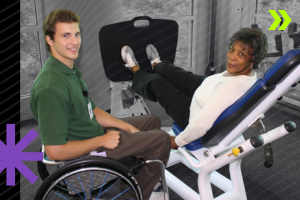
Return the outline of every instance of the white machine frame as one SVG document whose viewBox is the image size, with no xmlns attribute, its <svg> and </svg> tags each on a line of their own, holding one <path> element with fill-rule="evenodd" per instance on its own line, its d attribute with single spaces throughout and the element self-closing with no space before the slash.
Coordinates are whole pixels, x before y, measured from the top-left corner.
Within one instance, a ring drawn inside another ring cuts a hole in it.
<svg viewBox="0 0 300 200">
<path fill-rule="evenodd" d="M 224 138 L 218 145 L 193 151 L 189 151 L 184 148 L 178 148 L 178 150 L 172 150 L 170 156 L 167 166 L 168 167 L 180 162 L 184 164 L 198 174 L 198 184 L 199 194 L 189 187 L 176 177 L 166 170 L 166 180 L 168 187 L 175 191 L 178 195 L 184 199 L 193 200 L 213 200 L 211 199 L 222 200 L 245 200 L 247 199 L 241 171 L 241 162 L 243 157 L 276 140 L 284 136 L 289 133 L 286 129 L 284 125 L 282 125 L 266 133 L 259 135 L 263 138 L 264 144 L 258 148 L 252 146 L 250 139 L 245 141 L 242 135 L 245 130 L 253 125 L 258 120 L 263 118 L 266 111 L 276 103 L 278 98 L 284 94 L 295 83 L 299 81 L 300 77 L 300 63 L 288 74 L 288 78 L 283 79 L 276 87 L 257 107 Z M 216 170 L 228 164 L 229 164 L 229 168 L 231 180 L 216 172 Z M 218 197 L 214 198 L 212 192 L 211 183 L 223 191 L 225 192 Z M 236 156 L 233 155 L 232 150 L 233 147 L 242 147 L 243 151 Z M 170 134 L 173 134 L 171 130 Z"/>
<path fill-rule="evenodd" d="M 150 114 L 150 112 L 142 97 L 135 93 L 134 94 L 134 103 L 128 108 L 124 108 L 122 98 L 122 91 L 129 89 L 132 93 L 130 86 L 131 88 L 132 83 L 130 82 L 114 82 L 110 81 L 111 95 L 111 115 L 118 118 L 137 116 Z"/>
</svg>

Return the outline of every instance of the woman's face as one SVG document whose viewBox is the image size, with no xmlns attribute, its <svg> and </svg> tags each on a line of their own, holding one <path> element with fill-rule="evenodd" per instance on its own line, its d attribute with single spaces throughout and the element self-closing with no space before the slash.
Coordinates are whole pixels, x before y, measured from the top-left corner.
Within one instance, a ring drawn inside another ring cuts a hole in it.
<svg viewBox="0 0 300 200">
<path fill-rule="evenodd" d="M 252 48 L 248 45 L 241 42 L 242 41 L 236 41 L 230 48 L 227 55 L 227 69 L 228 73 L 235 76 L 240 75 L 249 75 L 252 69 L 251 66 L 255 64 L 252 61 L 252 57 L 249 53 L 253 54 L 253 52 Z"/>
</svg>

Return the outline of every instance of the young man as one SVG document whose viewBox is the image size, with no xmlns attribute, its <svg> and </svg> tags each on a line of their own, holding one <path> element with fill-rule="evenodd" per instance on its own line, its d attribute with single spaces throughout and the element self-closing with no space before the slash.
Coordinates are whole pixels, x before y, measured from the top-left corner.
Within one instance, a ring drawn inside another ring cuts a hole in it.
<svg viewBox="0 0 300 200">
<path fill-rule="evenodd" d="M 74 65 L 74 61 L 78 56 L 79 49 L 81 45 L 80 20 L 79 16 L 73 12 L 66 10 L 55 10 L 48 15 L 43 24 L 43 30 L 47 49 L 50 53 L 49 57 L 38 76 L 32 89 L 30 101 L 31 110 L 39 124 L 42 141 L 49 159 L 58 161 L 74 159 L 89 153 L 94 150 L 106 152 L 107 156 L 117 160 L 129 156 L 134 156 L 145 159 L 157 159 L 161 160 L 166 164 L 170 151 L 170 138 L 168 134 L 160 129 L 160 122 L 158 118 L 152 115 L 129 118 L 117 119 L 99 108 L 96 107 L 89 95 L 87 86 L 81 75 L 81 71 Z M 158 166 L 154 165 L 147 165 L 141 169 L 137 176 L 143 190 L 144 199 L 149 199 L 153 188 L 158 181 L 160 176 L 160 171 Z M 116 128 L 105 133 L 104 128 L 113 127 Z"/>
</svg>

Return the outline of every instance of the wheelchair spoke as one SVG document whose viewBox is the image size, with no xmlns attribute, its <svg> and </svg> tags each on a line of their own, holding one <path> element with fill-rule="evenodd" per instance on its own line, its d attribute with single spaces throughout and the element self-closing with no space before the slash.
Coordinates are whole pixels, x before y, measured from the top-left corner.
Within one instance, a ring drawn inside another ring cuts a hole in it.
<svg viewBox="0 0 300 200">
<path fill-rule="evenodd" d="M 65 183 L 67 183 L 70 188 L 75 192 L 76 192 L 76 194 L 82 198 L 84 200 L 86 200 L 72 187 L 65 179 Z"/>
<path fill-rule="evenodd" d="M 105 185 L 105 182 L 107 178 L 109 173 L 107 173 L 105 178 L 103 182 L 100 190 L 96 199 L 97 200 L 98 200 L 98 199 L 100 195 L 104 185 Z M 104 190 L 104 192 L 105 192 L 105 191 Z"/>
<path fill-rule="evenodd" d="M 56 192 L 53 192 L 56 194 L 66 200 L 69 200 L 67 198 Z"/>
<path fill-rule="evenodd" d="M 94 172 L 93 170 L 91 176 L 91 180 L 90 193 L 90 198 L 92 193 L 92 189 L 93 177 L 93 172 Z"/>
<path fill-rule="evenodd" d="M 78 178 L 83 192 L 85 197 L 85 200 L 87 200 L 87 198 L 82 184 L 81 180 L 79 176 L 79 173 L 77 173 Z"/>
<path fill-rule="evenodd" d="M 120 196 L 121 195 L 126 192 L 130 189 L 132 188 L 129 188 L 127 189 L 121 193 L 117 195 L 117 196 L 110 200 L 113 200 Z"/>
<path fill-rule="evenodd" d="M 80 168 L 66 173 L 58 174 L 51 179 L 49 179 L 49 186 L 43 188 L 44 192 L 40 192 L 38 196 L 35 200 L 59 200 L 57 199 L 66 200 L 89 200 L 110 199 L 115 200 L 125 198 L 124 195 L 129 196 L 134 195 L 126 199 L 138 199 L 141 194 L 137 192 L 137 188 L 132 181 L 132 179 L 135 180 L 134 177 L 127 176 L 128 174 L 126 171 L 121 173 L 117 171 L 110 169 L 98 167 L 88 167 L 86 168 Z M 66 186 L 60 187 L 62 181 Z"/>
</svg>

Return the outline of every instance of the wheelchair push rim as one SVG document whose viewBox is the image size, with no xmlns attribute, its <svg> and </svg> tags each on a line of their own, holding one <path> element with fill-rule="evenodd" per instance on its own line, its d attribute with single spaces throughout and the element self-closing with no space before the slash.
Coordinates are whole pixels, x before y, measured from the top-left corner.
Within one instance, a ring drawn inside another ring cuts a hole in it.
<svg viewBox="0 0 300 200">
<path fill-rule="evenodd" d="M 36 193 L 35 200 L 48 199 L 48 197 L 54 199 L 87 199 L 87 200 L 100 198 L 101 200 L 102 195 L 111 195 L 110 199 L 121 199 L 122 195 L 132 193 L 133 199 L 143 199 L 142 192 L 137 180 L 129 169 L 117 162 L 111 159 L 105 158 L 96 158 L 88 160 L 80 160 L 68 165 L 61 168 L 47 177 Z M 96 186 L 93 183 L 93 178 L 91 178 L 90 188 L 87 192 L 87 187 L 82 186 L 80 175 L 83 173 L 88 173 L 105 173 L 109 176 L 117 176 L 111 180 L 105 178 L 105 180 Z M 73 188 L 71 184 L 66 181 L 68 177 L 72 177 L 78 176 L 78 181 L 80 182 L 81 190 L 78 190 L 79 184 L 77 182 L 77 188 Z M 121 182 L 129 186 L 124 189 L 120 191 L 116 189 Z M 66 187 L 61 188 L 61 186 L 57 187 L 63 181 Z M 112 195 L 114 190 L 119 191 Z"/>
</svg>

